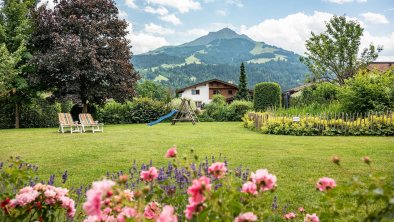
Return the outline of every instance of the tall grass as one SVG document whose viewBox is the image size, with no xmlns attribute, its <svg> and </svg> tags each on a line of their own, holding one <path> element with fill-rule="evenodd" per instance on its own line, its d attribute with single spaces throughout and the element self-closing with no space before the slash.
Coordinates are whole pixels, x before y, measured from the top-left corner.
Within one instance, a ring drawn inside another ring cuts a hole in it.
<svg viewBox="0 0 394 222">
<path fill-rule="evenodd" d="M 286 109 L 282 107 L 278 108 L 268 108 L 266 112 L 274 114 L 281 114 L 300 115 L 311 114 L 315 115 L 329 112 L 333 113 L 337 112 L 341 112 L 341 104 L 336 101 L 332 101 L 334 102 L 324 104 L 314 103 L 308 105 L 291 107 Z"/>
</svg>

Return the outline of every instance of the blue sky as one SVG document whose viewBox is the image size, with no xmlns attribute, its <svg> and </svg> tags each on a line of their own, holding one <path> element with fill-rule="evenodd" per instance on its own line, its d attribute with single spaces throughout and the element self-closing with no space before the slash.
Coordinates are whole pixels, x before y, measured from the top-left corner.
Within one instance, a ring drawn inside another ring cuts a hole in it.
<svg viewBox="0 0 394 222">
<path fill-rule="evenodd" d="M 245 34 L 257 41 L 261 41 L 302 54 L 305 50 L 304 43 L 309 37 L 311 31 L 320 32 L 324 30 L 324 22 L 328 20 L 334 15 L 345 15 L 360 22 L 365 29 L 362 44 L 363 48 L 371 43 L 384 46 L 384 50 L 381 54 L 379 61 L 394 61 L 394 0 L 115 0 L 120 11 L 119 16 L 129 22 L 130 39 L 133 46 L 132 50 L 135 55 L 166 45 L 175 45 L 184 43 L 206 34 L 210 31 L 216 31 L 222 28 L 228 27 L 239 33 Z"/>
</svg>

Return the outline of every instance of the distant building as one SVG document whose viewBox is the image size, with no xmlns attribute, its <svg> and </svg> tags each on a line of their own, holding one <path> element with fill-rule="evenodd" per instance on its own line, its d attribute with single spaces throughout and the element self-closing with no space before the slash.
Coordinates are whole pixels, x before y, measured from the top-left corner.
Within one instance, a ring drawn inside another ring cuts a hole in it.
<svg viewBox="0 0 394 222">
<path fill-rule="evenodd" d="M 211 102 L 214 95 L 219 94 L 223 95 L 228 103 L 233 102 L 234 98 L 238 91 L 238 86 L 234 84 L 220 80 L 216 79 L 206 81 L 202 82 L 180 89 L 176 91 L 181 98 L 185 98 L 190 99 L 194 101 L 197 107 L 202 107 L 203 104 L 208 104 Z M 250 90 L 249 92 L 251 96 L 254 91 Z"/>
<path fill-rule="evenodd" d="M 394 68 L 394 62 L 373 62 L 367 66 L 367 69 L 373 71 L 373 70 L 377 70 L 381 72 L 384 72 L 392 68 Z"/>
</svg>

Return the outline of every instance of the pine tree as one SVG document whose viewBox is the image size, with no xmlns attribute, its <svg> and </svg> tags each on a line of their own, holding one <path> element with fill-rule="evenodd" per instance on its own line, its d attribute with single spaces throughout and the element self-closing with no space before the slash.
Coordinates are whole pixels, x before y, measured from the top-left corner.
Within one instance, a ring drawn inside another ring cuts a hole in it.
<svg viewBox="0 0 394 222">
<path fill-rule="evenodd" d="M 235 95 L 235 99 L 240 100 L 249 100 L 249 91 L 247 87 L 247 77 L 246 75 L 244 63 L 242 61 L 240 68 L 240 73 L 239 84 L 238 89 L 239 87 L 236 97 Z"/>
</svg>

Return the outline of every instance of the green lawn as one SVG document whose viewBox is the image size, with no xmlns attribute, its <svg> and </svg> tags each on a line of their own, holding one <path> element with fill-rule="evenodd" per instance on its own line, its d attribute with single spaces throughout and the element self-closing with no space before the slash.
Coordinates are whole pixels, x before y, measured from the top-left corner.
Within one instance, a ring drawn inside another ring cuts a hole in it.
<svg viewBox="0 0 394 222">
<path fill-rule="evenodd" d="M 348 177 L 366 172 L 369 168 L 361 162 L 361 156 L 369 155 L 373 161 L 373 169 L 380 174 L 394 174 L 394 137 L 304 137 L 265 135 L 250 131 L 242 127 L 241 123 L 200 123 L 193 127 L 190 123 L 182 123 L 172 126 L 167 122 L 150 127 L 143 125 L 117 125 L 105 126 L 105 133 L 65 134 L 59 134 L 56 129 L 36 129 L 0 130 L 0 160 L 4 161 L 10 156 L 20 156 L 26 161 L 40 165 L 39 175 L 46 180 L 53 173 L 59 175 L 67 169 L 70 176 L 66 186 L 74 186 L 82 184 L 87 184 L 105 175 L 107 171 L 114 172 L 130 168 L 134 159 L 139 163 L 148 162 L 151 158 L 155 166 L 164 166 L 167 161 L 163 156 L 166 150 L 173 145 L 177 145 L 180 155 L 187 154 L 190 149 L 194 148 L 200 157 L 223 154 L 228 159 L 230 168 L 235 168 L 241 164 L 253 170 L 260 168 L 266 168 L 278 177 L 278 186 L 277 193 L 279 198 L 284 197 L 289 198 L 295 205 L 299 204 L 312 205 L 316 196 L 314 185 L 319 177 L 328 176 L 336 179 L 339 185 Z M 340 170 L 331 163 L 330 159 L 334 154 L 342 158 L 342 164 L 346 171 Z"/>
</svg>

